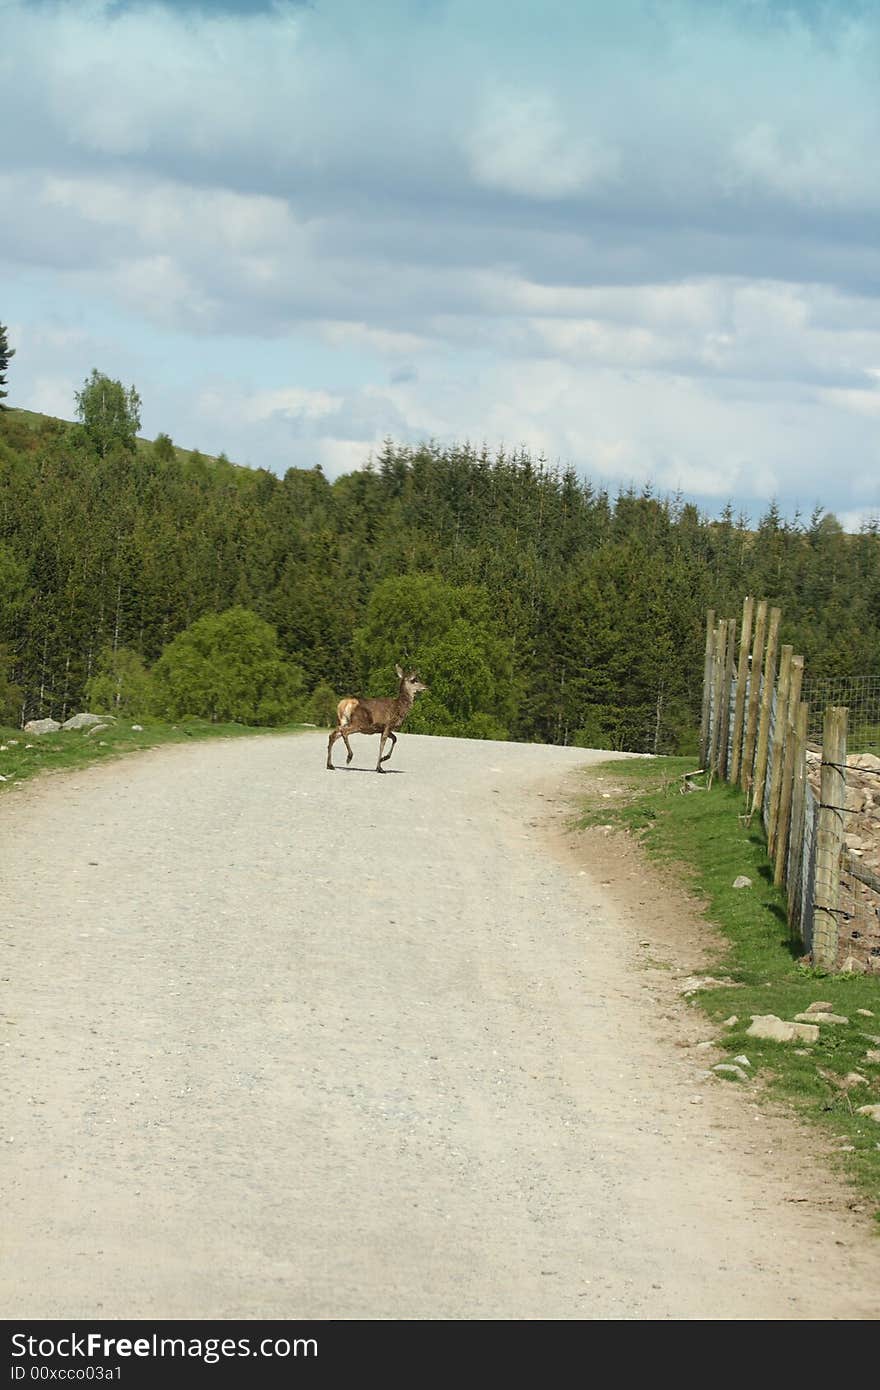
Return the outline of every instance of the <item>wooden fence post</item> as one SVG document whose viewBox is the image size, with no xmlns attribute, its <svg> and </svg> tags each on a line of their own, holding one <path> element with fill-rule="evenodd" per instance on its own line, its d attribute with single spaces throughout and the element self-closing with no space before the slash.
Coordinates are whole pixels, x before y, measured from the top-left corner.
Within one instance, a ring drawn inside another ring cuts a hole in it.
<svg viewBox="0 0 880 1390">
<path fill-rule="evenodd" d="M 724 659 L 721 699 L 721 720 L 718 768 L 719 776 L 727 777 L 729 749 L 730 709 L 732 687 L 735 664 L 736 640 L 736 619 L 729 619 L 727 625 L 727 639 Z"/>
<path fill-rule="evenodd" d="M 840 864 L 845 831 L 846 776 L 841 769 L 845 767 L 847 711 L 845 707 L 830 706 L 825 713 L 823 736 L 820 806 L 818 822 L 814 903 L 813 963 L 821 969 L 832 971 L 836 968 L 838 945 L 838 916 L 840 896 Z"/>
<path fill-rule="evenodd" d="M 806 810 L 806 749 L 809 715 L 809 705 L 801 700 L 797 710 L 794 737 L 794 758 L 789 840 L 791 848 L 787 889 L 789 926 L 792 938 L 799 935 L 802 918 L 802 883 L 804 844 L 806 832 L 805 816 Z"/>
<path fill-rule="evenodd" d="M 780 608 L 771 608 L 764 663 L 760 713 L 758 729 L 753 782 L 752 809 L 763 808 L 764 788 L 768 758 L 769 731 L 776 674 L 776 663 L 781 612 Z"/>
<path fill-rule="evenodd" d="M 767 840 L 770 857 L 774 858 L 776 843 L 776 829 L 783 769 L 783 752 L 786 728 L 793 647 L 787 644 L 782 646 L 780 668 L 772 742 L 772 765 L 770 771 L 770 791 L 768 805 Z"/>
<path fill-rule="evenodd" d="M 700 763 L 705 769 L 709 749 L 710 727 L 710 715 L 715 635 L 715 611 L 711 609 L 707 612 L 703 691 L 700 740 Z"/>
<path fill-rule="evenodd" d="M 741 761 L 744 718 L 749 666 L 749 656 L 754 608 L 754 598 L 750 596 L 745 598 L 743 606 L 736 694 L 729 779 L 733 784 L 739 780 Z"/>
<path fill-rule="evenodd" d="M 788 861 L 789 831 L 791 816 L 796 748 L 796 720 L 799 707 L 804 665 L 803 656 L 792 656 L 788 702 L 785 714 L 785 738 L 776 827 L 776 841 L 774 875 L 774 885 L 781 886 L 785 880 Z"/>
<path fill-rule="evenodd" d="M 761 674 L 768 605 L 767 600 L 761 600 L 757 608 L 751 661 L 747 719 L 741 770 L 741 783 L 743 791 L 748 795 L 753 772 L 760 701 Z"/>
<path fill-rule="evenodd" d="M 713 710 L 709 765 L 712 772 L 717 775 L 720 744 L 721 714 L 721 694 L 724 664 L 727 642 L 727 620 L 722 619 L 717 622 L 714 643 L 713 674 Z"/>
</svg>

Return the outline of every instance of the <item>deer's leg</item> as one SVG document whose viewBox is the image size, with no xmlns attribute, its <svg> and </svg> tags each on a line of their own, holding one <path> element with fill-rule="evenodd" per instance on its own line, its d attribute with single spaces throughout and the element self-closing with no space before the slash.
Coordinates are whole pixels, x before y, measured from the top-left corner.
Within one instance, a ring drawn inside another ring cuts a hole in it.
<svg viewBox="0 0 880 1390">
<path fill-rule="evenodd" d="M 341 736 L 342 732 L 339 728 L 335 728 L 330 734 L 328 742 L 327 759 L 326 766 L 328 770 L 334 770 L 333 764 L 331 758 L 331 754 L 333 746 L 337 738 Z"/>
<path fill-rule="evenodd" d="M 348 740 L 348 734 L 345 728 L 340 728 L 340 734 L 345 744 L 347 751 L 346 765 L 351 763 L 353 756 L 353 752 Z"/>
<path fill-rule="evenodd" d="M 389 730 L 383 728 L 380 739 L 379 755 L 376 768 L 376 772 L 383 773 L 385 771 L 381 764 L 384 760 L 382 755 L 386 740 L 389 735 Z"/>
<path fill-rule="evenodd" d="M 389 760 L 396 744 L 397 739 L 393 731 L 389 730 L 388 737 L 391 740 L 392 746 L 388 754 L 383 758 L 380 757 L 380 761 L 385 761 Z M 380 748 L 380 755 L 381 753 L 381 746 Z"/>
</svg>

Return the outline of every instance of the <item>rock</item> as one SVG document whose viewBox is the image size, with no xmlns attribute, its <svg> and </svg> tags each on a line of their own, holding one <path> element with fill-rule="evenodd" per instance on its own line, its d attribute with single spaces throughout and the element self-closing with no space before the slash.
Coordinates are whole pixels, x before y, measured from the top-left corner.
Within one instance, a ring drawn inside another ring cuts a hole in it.
<svg viewBox="0 0 880 1390">
<path fill-rule="evenodd" d="M 73 731 L 90 728 L 107 720 L 108 716 L 94 714 L 85 712 L 74 715 L 62 724 L 63 729 Z"/>
<path fill-rule="evenodd" d="M 109 726 L 104 723 L 98 723 L 87 729 L 85 736 L 90 737 L 95 734 L 106 730 Z"/>
<path fill-rule="evenodd" d="M 809 1005 L 805 1011 L 805 1015 L 820 1013 L 832 1012 L 834 1007 L 832 1002 L 828 1001 L 815 1001 Z"/>
<path fill-rule="evenodd" d="M 738 1065 L 728 1063 L 716 1064 L 712 1069 L 714 1072 L 725 1075 L 735 1075 L 740 1081 L 747 1081 L 748 1077 L 745 1071 Z"/>
<path fill-rule="evenodd" d="M 727 1027 L 731 1027 L 735 1026 L 738 1022 L 738 1016 L 732 1014 L 728 1019 L 724 1020 L 722 1026 Z"/>
<path fill-rule="evenodd" d="M 841 973 L 867 973 L 868 968 L 866 963 L 852 954 L 848 954 L 845 958 L 840 968 Z"/>
<path fill-rule="evenodd" d="M 143 731 L 143 726 L 139 724 L 133 724 L 130 731 L 139 732 Z"/>
<path fill-rule="evenodd" d="M 5 782 L 9 779 L 5 776 L 0 774 L 0 776 L 0 781 Z"/>
<path fill-rule="evenodd" d="M 819 1012 L 811 1013 L 810 1011 L 795 1015 L 795 1020 L 804 1023 L 812 1023 L 848 1024 L 850 1020 L 846 1017 L 826 1012 Z"/>
<path fill-rule="evenodd" d="M 860 1008 L 855 1011 L 860 1015 L 867 1017 L 875 1017 L 874 1013 L 870 1010 L 865 1008 Z"/>
<path fill-rule="evenodd" d="M 715 988 L 741 987 L 740 982 L 736 982 L 729 978 L 702 977 L 690 976 L 685 979 L 681 986 L 680 991 L 683 995 L 688 996 L 702 989 Z"/>
<path fill-rule="evenodd" d="M 30 721 L 24 725 L 24 733 L 39 735 L 56 732 L 61 729 L 61 723 L 53 719 L 47 718 L 48 719 L 34 720 Z"/>
<path fill-rule="evenodd" d="M 816 1042 L 819 1037 L 819 1028 L 814 1024 L 784 1021 L 772 1014 L 761 1016 L 751 1016 L 752 1021 L 747 1031 L 747 1035 L 782 1042 Z"/>
<path fill-rule="evenodd" d="M 880 1124 L 880 1104 L 876 1103 L 857 1107 L 857 1114 L 866 1115 L 876 1123 Z"/>
<path fill-rule="evenodd" d="M 752 886 L 752 881 L 747 875 L 738 875 L 731 886 L 735 889 L 740 889 Z"/>
<path fill-rule="evenodd" d="M 868 1080 L 859 1073 L 852 1072 L 843 1077 L 833 1072 L 817 1067 L 817 1073 L 830 1084 L 839 1090 L 846 1092 L 855 1087 L 869 1084 Z"/>
<path fill-rule="evenodd" d="M 750 1067 L 751 1065 L 750 1061 L 743 1053 L 733 1058 L 733 1061 L 739 1065 L 745 1067 Z"/>
<path fill-rule="evenodd" d="M 880 772 L 880 757 L 872 754 L 864 753 L 848 756 L 847 761 L 848 766 L 864 769 L 876 772 Z"/>
<path fill-rule="evenodd" d="M 880 1049 L 870 1049 L 865 1053 L 864 1061 L 873 1064 L 880 1065 Z"/>
</svg>

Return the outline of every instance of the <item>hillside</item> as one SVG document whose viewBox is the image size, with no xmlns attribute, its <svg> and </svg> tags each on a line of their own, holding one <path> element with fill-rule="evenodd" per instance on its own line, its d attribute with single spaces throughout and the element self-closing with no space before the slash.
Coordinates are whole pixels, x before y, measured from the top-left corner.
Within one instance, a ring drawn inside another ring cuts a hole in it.
<svg viewBox="0 0 880 1390">
<path fill-rule="evenodd" d="M 300 669 L 308 696 L 324 712 L 339 692 L 391 689 L 396 662 L 416 664 L 432 689 L 413 715 L 418 730 L 650 751 L 693 748 L 701 693 L 705 611 L 736 614 L 746 591 L 765 596 L 784 608 L 784 640 L 796 644 L 813 676 L 880 673 L 880 540 L 872 530 L 853 538 L 820 511 L 807 523 L 786 523 L 772 506 L 756 526 L 728 511 L 710 520 L 685 501 L 626 490 L 613 497 L 570 470 L 560 471 L 526 453 L 385 444 L 374 466 L 329 481 L 319 469 L 290 469 L 283 477 L 177 448 L 165 437 L 97 453 L 81 427 L 12 409 L 0 416 L 0 721 L 63 713 L 81 702 L 104 652 L 127 652 L 150 668 L 176 636 L 201 616 L 243 606 L 274 627 L 283 654 Z"/>
</svg>

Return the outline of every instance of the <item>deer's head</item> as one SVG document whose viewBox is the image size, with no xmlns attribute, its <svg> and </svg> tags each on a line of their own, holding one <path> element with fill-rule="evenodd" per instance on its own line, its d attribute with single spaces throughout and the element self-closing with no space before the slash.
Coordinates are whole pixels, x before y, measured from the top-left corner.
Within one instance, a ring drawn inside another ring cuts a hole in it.
<svg viewBox="0 0 880 1390">
<path fill-rule="evenodd" d="M 427 685 L 422 682 L 414 670 L 407 675 L 399 665 L 394 668 L 401 683 L 401 694 L 405 693 L 410 699 L 414 699 L 416 695 L 420 692 L 429 690 Z"/>
</svg>

